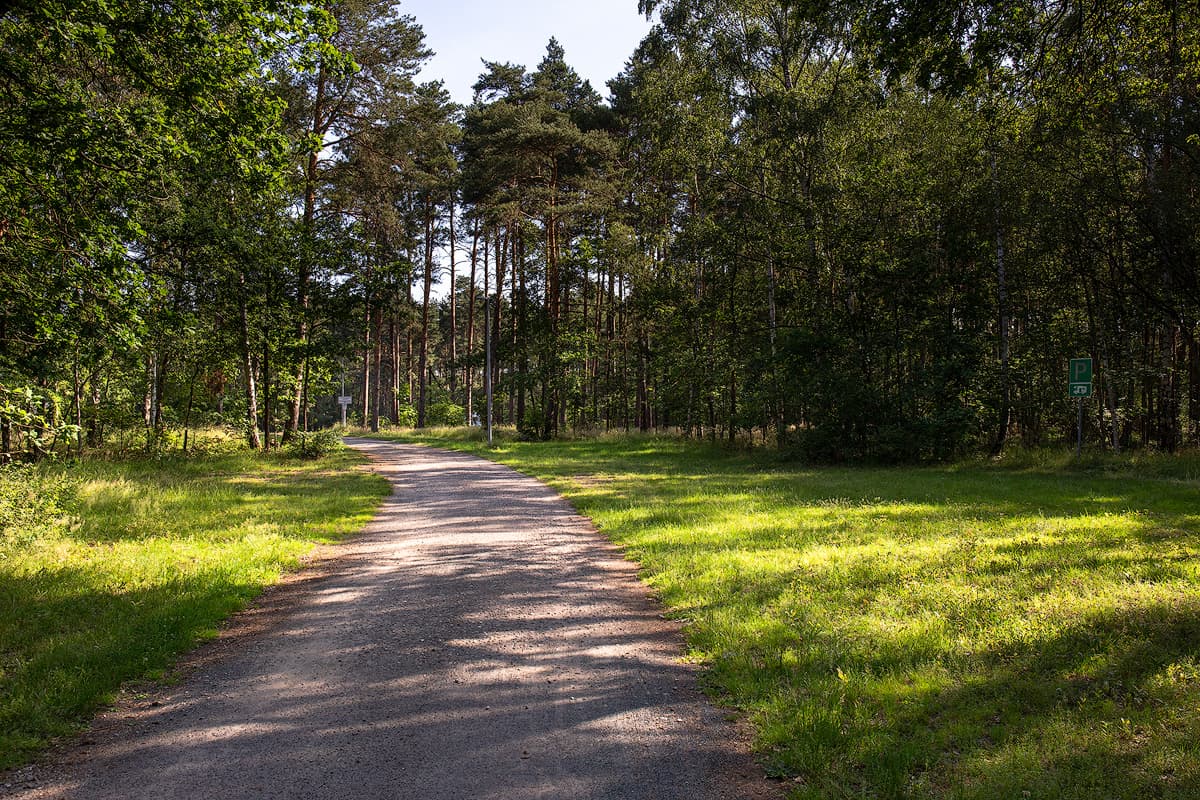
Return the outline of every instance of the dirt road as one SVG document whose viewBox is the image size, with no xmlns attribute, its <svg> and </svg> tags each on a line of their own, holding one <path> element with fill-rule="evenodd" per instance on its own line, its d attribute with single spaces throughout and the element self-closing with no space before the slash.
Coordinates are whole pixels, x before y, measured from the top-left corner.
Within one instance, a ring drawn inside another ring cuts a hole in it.
<svg viewBox="0 0 1200 800">
<path fill-rule="evenodd" d="M 375 521 L 322 568 L 269 596 L 206 651 L 184 681 L 103 717 L 90 737 L 60 754 L 55 763 L 18 774 L 1 793 L 27 800 L 137 798 L 382 798 L 412 800 L 560 798 L 564 800 L 699 800 L 777 796 L 737 741 L 734 729 L 696 692 L 694 671 L 679 663 L 681 640 L 676 625 L 663 621 L 628 563 L 547 487 L 502 467 L 472 457 L 411 446 L 355 440 L 396 487 Z"/>
</svg>

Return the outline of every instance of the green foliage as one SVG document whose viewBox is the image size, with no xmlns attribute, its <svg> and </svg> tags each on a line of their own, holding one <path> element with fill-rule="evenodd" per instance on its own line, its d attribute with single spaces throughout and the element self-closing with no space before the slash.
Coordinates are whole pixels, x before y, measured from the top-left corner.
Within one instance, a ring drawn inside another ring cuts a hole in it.
<svg viewBox="0 0 1200 800">
<path fill-rule="evenodd" d="M 427 413 L 428 424 L 433 427 L 454 426 L 461 425 L 465 417 L 465 409 L 456 403 L 445 401 L 430 404 Z"/>
<path fill-rule="evenodd" d="M 415 407 L 410 404 L 405 403 L 400 405 L 398 416 L 395 422 L 398 427 L 412 428 L 416 426 L 417 418 L 417 411 Z M 457 420 L 451 424 L 458 424 Z"/>
<path fill-rule="evenodd" d="M 76 484 L 66 473 L 29 466 L 0 466 L 0 559 L 6 558 L 18 548 L 25 546 L 44 534 L 60 533 L 68 529 L 73 522 L 69 509 L 73 500 Z"/>
<path fill-rule="evenodd" d="M 238 427 L 252 446 L 337 421 L 340 378 L 369 389 L 350 412 L 372 428 L 460 422 L 439 400 L 482 410 L 484 283 L 492 332 L 497 419 L 533 440 L 600 430 L 682 431 L 693 437 L 770 443 L 806 460 L 922 463 L 1060 442 L 1071 433 L 1075 409 L 1062 392 L 1065 359 L 1091 354 L 1099 369 L 1084 436 L 1114 449 L 1173 449 L 1200 443 L 1200 104 L 1200 20 L 1194 5 L 1099 2 L 1082 13 L 1024 2 L 816 4 L 760 0 L 646 0 L 658 22 L 615 81 L 607 105 L 552 39 L 537 67 L 486 62 L 470 107 L 456 106 L 442 84 L 415 82 L 428 53 L 420 26 L 394 3 L 184 0 L 165 6 L 134 0 L 20 0 L 0 17 L 0 131 L 8 144 L 0 158 L 0 376 L 6 449 L 23 457 L 139 440 L 150 450 L 184 449 L 180 434 L 219 417 Z M 457 258 L 453 298 L 433 298 L 445 251 Z"/>
<path fill-rule="evenodd" d="M 322 458 L 343 447 L 341 439 L 343 433 L 336 429 L 324 429 L 319 431 L 309 432 L 298 432 L 288 447 L 290 453 L 296 457 L 304 459 L 317 459 Z"/>
<path fill-rule="evenodd" d="M 979 449 L 997 451 L 1014 434 L 1029 446 L 1060 439 L 1071 422 L 1061 375 L 1068 357 L 1091 355 L 1103 364 L 1097 397 L 1107 408 L 1088 414 L 1089 438 L 1166 449 L 1200 441 L 1200 384 L 1196 377 L 1198 303 L 1197 151 L 1190 135 L 1200 118 L 1194 87 L 1200 68 L 1196 10 L 1179 4 L 1103 3 L 1080 15 L 1023 3 L 838 4 L 643 2 L 662 19 L 613 88 L 632 179 L 630 219 L 650 266 L 626 259 L 633 324 L 623 340 L 641 352 L 620 362 L 621 370 L 649 370 L 640 388 L 642 417 L 667 418 L 682 430 L 735 438 L 749 429 L 825 460 L 936 460 Z"/>
<path fill-rule="evenodd" d="M 0 457 L 10 456 L 16 453 L 35 460 L 54 454 L 60 444 L 69 445 L 76 441 L 81 431 L 80 427 L 65 420 L 63 412 L 64 401 L 62 397 L 51 391 L 37 390 L 30 387 L 8 388 L 0 383 L 0 426 L 8 426 L 12 436 L 17 440 L 13 442 L 14 452 L 0 453 Z"/>
<path fill-rule="evenodd" d="M 74 732 L 126 682 L 160 677 L 179 654 L 200 640 L 214 636 L 220 621 L 246 604 L 320 542 L 331 542 L 360 529 L 388 489 L 385 480 L 353 468 L 363 459 L 347 450 L 304 463 L 242 452 L 217 456 L 81 462 L 73 466 L 53 465 L 39 471 L 0 472 L 0 512 L 7 516 L 0 556 L 0 704 L 0 770 L 29 760 L 52 739 Z"/>
<path fill-rule="evenodd" d="M 282 57 L 327 16 L 321 7 L 248 0 L 237 3 L 192 0 L 161 6 L 135 0 L 16 2 L 0 19 L 0 50 L 4 55 L 5 87 L 0 96 L 0 132 L 7 144 L 0 166 L 0 304 L 0 376 L 13 371 L 21 382 L 44 377 L 68 353 L 90 367 L 98 363 L 105 341 L 128 348 L 144 330 L 141 305 L 148 276 L 140 240 L 153 207 L 179 190 L 181 173 L 196 172 L 225 176 L 259 193 L 284 175 L 286 142 L 280 127 L 281 108 L 262 79 L 264 61 Z"/>
<path fill-rule="evenodd" d="M 526 414 L 516 427 L 517 441 L 528 442 L 544 441 L 547 437 L 543 429 L 544 414 L 541 408 L 534 404 L 526 409 Z"/>
</svg>

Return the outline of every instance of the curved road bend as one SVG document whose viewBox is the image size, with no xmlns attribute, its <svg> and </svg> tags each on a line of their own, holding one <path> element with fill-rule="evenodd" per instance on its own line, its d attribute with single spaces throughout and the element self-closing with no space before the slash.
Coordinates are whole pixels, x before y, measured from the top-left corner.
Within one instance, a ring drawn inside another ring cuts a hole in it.
<svg viewBox="0 0 1200 800">
<path fill-rule="evenodd" d="M 681 641 L 677 626 L 662 620 L 630 565 L 561 499 L 539 482 L 475 457 L 412 446 L 357 440 L 350 444 L 367 453 L 396 489 L 362 536 L 336 549 L 337 559 L 261 604 L 259 630 L 213 645 L 218 652 L 159 697 L 102 719 L 91 736 L 60 755 L 58 763 L 18 773 L 1 793 L 26 800 L 241 799 L 534 800 L 719 800 L 776 796 L 719 712 L 696 691 L 694 670 L 678 663 Z"/>
</svg>

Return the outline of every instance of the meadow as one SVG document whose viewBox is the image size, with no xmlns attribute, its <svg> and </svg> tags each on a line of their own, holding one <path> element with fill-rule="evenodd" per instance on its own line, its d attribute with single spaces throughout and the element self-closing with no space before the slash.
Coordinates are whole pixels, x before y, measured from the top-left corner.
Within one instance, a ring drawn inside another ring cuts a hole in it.
<svg viewBox="0 0 1200 800">
<path fill-rule="evenodd" d="M 364 458 L 344 448 L 314 461 L 242 451 L 183 457 L 105 459 L 0 470 L 0 769 L 24 763 L 55 739 L 77 731 L 128 682 L 162 678 L 181 652 L 216 634 L 220 623 L 301 562 L 318 544 L 335 541 L 362 528 L 388 490 L 385 480 L 357 468 Z"/>
<path fill-rule="evenodd" d="M 766 768 L 786 781 L 792 798 L 929 798 L 996 799 L 1195 798 L 1200 794 L 1200 461 L 1194 457 L 1072 460 L 1061 458 L 923 468 L 810 467 L 759 454 L 670 440 L 628 438 L 532 443 L 501 440 L 490 450 L 475 432 L 443 431 L 403 439 L 480 454 L 547 481 L 628 553 L 669 613 L 685 622 L 689 658 L 705 665 L 704 682 L 715 698 L 749 718 Z"/>
</svg>

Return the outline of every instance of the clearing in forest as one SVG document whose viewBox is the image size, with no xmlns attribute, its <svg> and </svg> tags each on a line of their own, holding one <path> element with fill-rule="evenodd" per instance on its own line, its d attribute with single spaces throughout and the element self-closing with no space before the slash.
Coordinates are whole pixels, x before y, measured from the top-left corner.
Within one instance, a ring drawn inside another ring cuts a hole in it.
<svg viewBox="0 0 1200 800">
<path fill-rule="evenodd" d="M 1192 798 L 1200 796 L 1200 526 L 1197 461 L 1187 457 L 1014 467 L 978 465 L 932 468 L 808 468 L 762 454 L 739 454 L 674 440 L 622 439 L 543 443 L 502 442 L 492 451 L 461 433 L 445 433 L 423 441 L 475 451 L 545 479 L 643 567 L 644 576 L 676 617 L 686 621 L 691 657 L 707 665 L 706 682 L 719 698 L 749 713 L 771 772 L 788 777 L 796 798 Z"/>
</svg>

